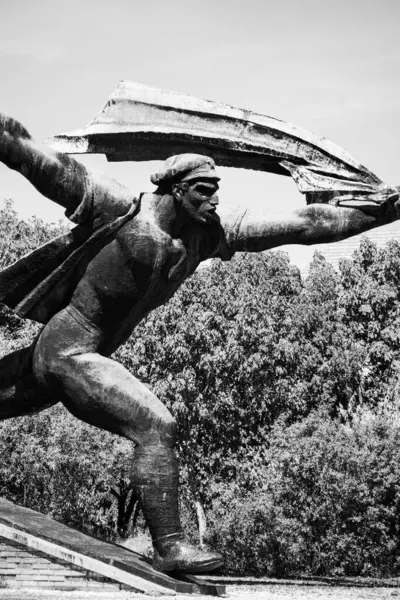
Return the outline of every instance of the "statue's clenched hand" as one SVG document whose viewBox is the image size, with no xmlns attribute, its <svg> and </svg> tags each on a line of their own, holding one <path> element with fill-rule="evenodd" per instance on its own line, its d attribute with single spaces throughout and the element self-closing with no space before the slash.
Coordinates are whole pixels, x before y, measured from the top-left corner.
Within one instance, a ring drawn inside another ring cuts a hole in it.
<svg viewBox="0 0 400 600">
<path fill-rule="evenodd" d="M 380 224 L 391 222 L 400 218 L 400 193 L 390 188 L 372 195 L 358 197 L 353 195 L 342 197 L 336 201 L 336 207 L 354 209 L 361 211 L 366 215 L 376 218 Z"/>
</svg>

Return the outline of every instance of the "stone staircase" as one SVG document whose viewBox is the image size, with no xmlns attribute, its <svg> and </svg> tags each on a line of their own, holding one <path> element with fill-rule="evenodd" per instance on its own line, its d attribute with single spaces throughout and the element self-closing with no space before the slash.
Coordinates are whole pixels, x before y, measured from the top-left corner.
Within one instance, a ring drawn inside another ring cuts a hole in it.
<svg viewBox="0 0 400 600">
<path fill-rule="evenodd" d="M 225 593 L 224 586 L 213 584 L 193 576 L 176 574 L 172 577 L 153 569 L 149 560 L 131 550 L 111 543 L 107 543 L 82 533 L 37 512 L 14 504 L 4 499 L 0 499 L 0 587 L 24 588 L 29 587 L 53 589 L 115 591 L 119 589 L 143 592 L 149 594 L 204 594 L 219 596 Z"/>
</svg>

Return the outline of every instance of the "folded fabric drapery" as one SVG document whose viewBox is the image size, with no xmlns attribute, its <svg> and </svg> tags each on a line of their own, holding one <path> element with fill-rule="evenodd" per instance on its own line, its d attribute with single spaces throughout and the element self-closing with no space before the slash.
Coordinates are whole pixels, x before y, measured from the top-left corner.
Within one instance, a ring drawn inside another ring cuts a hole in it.
<svg viewBox="0 0 400 600">
<path fill-rule="evenodd" d="M 169 91 L 148 87 L 140 84 L 121 81 L 106 104 L 89 124 L 82 129 L 54 136 L 45 141 L 60 151 L 72 153 L 104 153 L 109 161 L 138 161 L 164 159 L 171 155 L 187 152 L 211 155 L 218 165 L 258 170 L 292 176 L 300 192 L 305 194 L 308 202 L 329 201 L 338 196 L 347 195 L 363 196 L 397 191 L 384 185 L 380 179 L 341 148 L 328 140 L 285 122 L 271 117 Z"/>
</svg>

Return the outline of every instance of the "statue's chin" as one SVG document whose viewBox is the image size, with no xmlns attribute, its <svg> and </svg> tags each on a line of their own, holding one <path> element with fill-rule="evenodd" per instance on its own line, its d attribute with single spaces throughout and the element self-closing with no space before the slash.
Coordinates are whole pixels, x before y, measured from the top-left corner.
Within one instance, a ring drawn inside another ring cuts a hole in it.
<svg viewBox="0 0 400 600">
<path fill-rule="evenodd" d="M 215 212 L 208 212 L 210 213 L 205 213 L 204 218 L 204 222 L 211 223 L 219 222 L 219 217 L 217 213 Z"/>
<path fill-rule="evenodd" d="M 192 218 L 194 221 L 203 225 L 209 225 L 217 223 L 221 222 L 220 221 L 219 217 L 216 212 L 205 212 L 201 213 L 197 213 L 192 216 Z"/>
<path fill-rule="evenodd" d="M 211 220 L 208 216 L 202 215 L 197 215 L 192 219 L 198 223 L 205 225 L 211 222 Z"/>
</svg>

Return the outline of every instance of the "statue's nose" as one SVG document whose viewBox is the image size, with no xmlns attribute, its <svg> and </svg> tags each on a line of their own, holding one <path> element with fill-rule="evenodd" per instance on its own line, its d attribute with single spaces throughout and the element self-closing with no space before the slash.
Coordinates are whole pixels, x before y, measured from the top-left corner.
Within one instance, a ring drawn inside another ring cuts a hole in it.
<svg viewBox="0 0 400 600">
<path fill-rule="evenodd" d="M 217 194 L 215 194 L 210 198 L 210 202 L 213 206 L 217 206 L 219 203 L 219 198 Z"/>
</svg>

